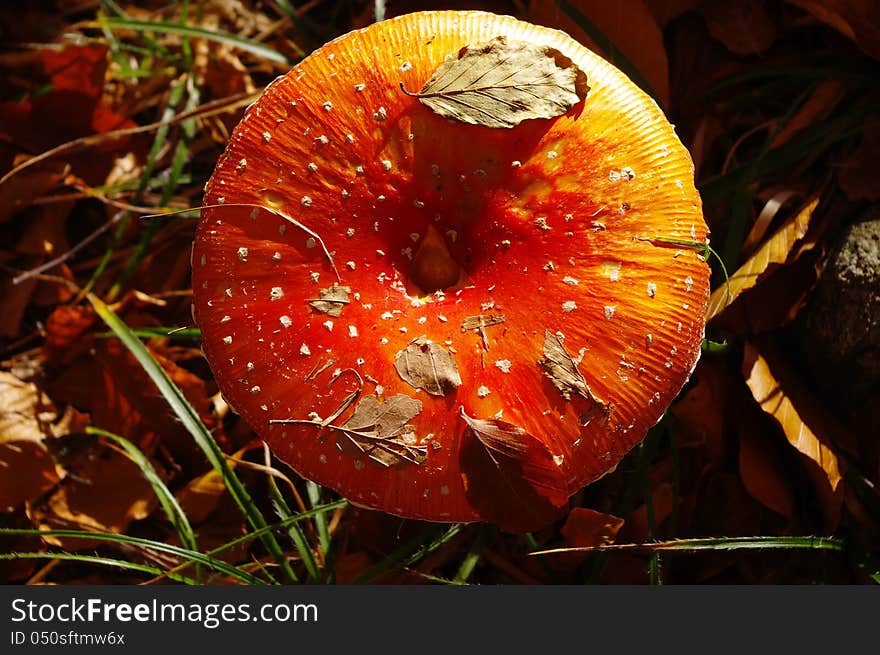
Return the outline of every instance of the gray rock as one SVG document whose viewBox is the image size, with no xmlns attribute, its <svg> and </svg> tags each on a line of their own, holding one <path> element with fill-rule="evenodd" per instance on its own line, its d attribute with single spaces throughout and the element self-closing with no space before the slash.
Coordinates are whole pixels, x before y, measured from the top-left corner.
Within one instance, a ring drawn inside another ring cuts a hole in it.
<svg viewBox="0 0 880 655">
<path fill-rule="evenodd" d="M 846 228 L 830 254 L 818 284 L 799 321 L 801 348 L 818 387 L 829 394 L 839 409 L 844 411 L 858 407 L 880 386 L 880 207 L 874 207 L 859 221 Z"/>
</svg>

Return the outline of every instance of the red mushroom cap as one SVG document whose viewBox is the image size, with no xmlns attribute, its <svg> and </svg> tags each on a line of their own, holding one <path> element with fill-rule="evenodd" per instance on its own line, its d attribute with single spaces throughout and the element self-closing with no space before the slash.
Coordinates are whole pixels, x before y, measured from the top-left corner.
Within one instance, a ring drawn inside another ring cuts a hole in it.
<svg viewBox="0 0 880 655">
<path fill-rule="evenodd" d="M 270 86 L 240 122 L 209 183 L 193 252 L 194 317 L 203 334 L 204 351 L 225 398 L 283 459 L 304 476 L 339 492 L 354 502 L 406 517 L 443 521 L 487 520 L 512 530 L 533 529 L 557 515 L 570 494 L 613 469 L 662 414 L 696 365 L 704 328 L 709 269 L 696 250 L 672 243 L 707 241 L 691 159 L 657 106 L 618 70 L 561 32 L 482 12 L 427 12 L 406 15 L 345 35 L 319 49 Z M 556 48 L 585 72 L 590 89 L 586 99 L 558 118 L 529 120 L 507 130 L 443 119 L 399 87 L 419 89 L 449 55 L 497 37 Z"/>
</svg>

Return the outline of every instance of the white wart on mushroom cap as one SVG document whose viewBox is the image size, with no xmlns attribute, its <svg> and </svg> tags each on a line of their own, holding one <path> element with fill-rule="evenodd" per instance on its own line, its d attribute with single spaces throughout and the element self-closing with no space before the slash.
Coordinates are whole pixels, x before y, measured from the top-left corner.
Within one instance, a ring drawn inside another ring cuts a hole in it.
<svg viewBox="0 0 880 655">
<path fill-rule="evenodd" d="M 695 250 L 670 243 L 707 241 L 690 158 L 656 104 L 613 67 L 561 32 L 482 12 L 427 12 L 407 15 L 348 34 L 321 48 L 271 85 L 238 126 L 208 186 L 195 244 L 193 262 L 194 308 L 207 356 L 224 396 L 285 461 L 306 477 L 337 490 L 355 502 L 406 517 L 445 521 L 489 520 L 514 530 L 534 528 L 579 488 L 610 471 L 658 419 L 686 380 L 698 358 L 708 294 L 708 267 Z M 498 37 L 557 48 L 587 74 L 588 98 L 557 119 L 526 121 L 511 129 L 494 129 L 445 120 L 399 89 L 418 90 L 449 55 Z"/>
</svg>

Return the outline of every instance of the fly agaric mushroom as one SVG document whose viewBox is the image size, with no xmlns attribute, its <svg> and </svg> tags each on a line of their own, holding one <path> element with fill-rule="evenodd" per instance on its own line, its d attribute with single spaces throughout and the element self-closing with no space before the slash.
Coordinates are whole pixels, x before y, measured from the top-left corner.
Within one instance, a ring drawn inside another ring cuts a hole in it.
<svg viewBox="0 0 880 655">
<path fill-rule="evenodd" d="M 203 348 L 223 395 L 279 456 L 305 477 L 332 488 L 358 504 L 406 517 L 438 521 L 489 521 L 514 531 L 538 528 L 557 517 L 572 493 L 614 469 L 626 452 L 640 442 L 684 384 L 698 359 L 708 297 L 708 267 L 694 246 L 708 241 L 691 160 L 656 104 L 618 70 L 561 32 L 482 12 L 426 12 L 401 16 L 340 37 L 316 51 L 270 85 L 238 125 L 206 189 L 206 197 L 193 251 L 194 317 L 203 334 Z M 557 118 L 528 120 L 506 129 L 451 120 L 435 113 L 416 92 L 446 61 L 494 40 L 543 48 L 585 72 L 589 93 Z"/>
</svg>

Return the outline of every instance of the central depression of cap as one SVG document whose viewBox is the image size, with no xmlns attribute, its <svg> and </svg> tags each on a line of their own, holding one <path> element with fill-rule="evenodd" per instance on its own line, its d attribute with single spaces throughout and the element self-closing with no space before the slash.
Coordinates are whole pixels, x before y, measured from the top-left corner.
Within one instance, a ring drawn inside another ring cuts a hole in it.
<svg viewBox="0 0 880 655">
<path fill-rule="evenodd" d="M 708 293 L 708 268 L 695 250 L 672 243 L 707 241 L 691 160 L 657 106 L 616 69 L 561 32 L 481 12 L 425 12 L 386 21 L 342 37 L 321 48 L 268 88 L 237 128 L 208 185 L 203 212 L 193 252 L 194 309 L 207 356 L 225 398 L 283 459 L 304 476 L 336 490 L 354 502 L 404 516 L 432 520 L 498 520 L 528 502 L 509 468 L 493 480 L 493 456 L 473 464 L 475 437 L 462 415 L 527 432 L 541 445 L 568 495 L 611 470 L 658 419 L 688 377 L 698 357 Z M 529 120 L 512 129 L 494 129 L 446 121 L 400 90 L 417 91 L 444 60 L 464 47 L 500 37 L 555 47 L 587 73 L 588 98 L 555 120 Z M 401 378 L 394 361 L 415 342 L 451 356 L 462 382 L 433 395 Z M 376 417 L 389 410 L 391 430 L 390 453 L 374 458 L 344 432 L 317 424 L 345 425 L 359 408 Z M 602 408 L 576 392 L 566 399 L 543 365 L 548 339 L 562 345 Z M 424 278 L 425 254 L 433 251 L 447 271 Z"/>
</svg>

